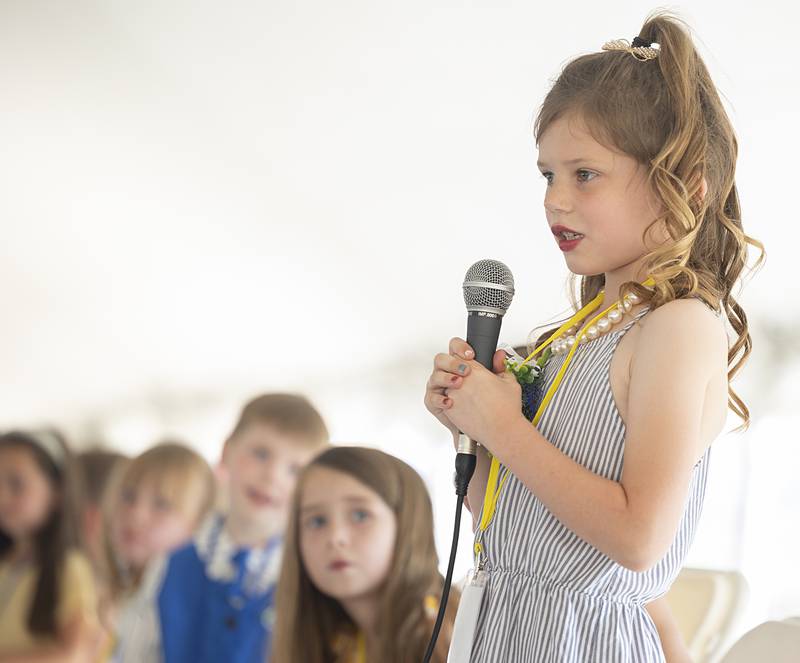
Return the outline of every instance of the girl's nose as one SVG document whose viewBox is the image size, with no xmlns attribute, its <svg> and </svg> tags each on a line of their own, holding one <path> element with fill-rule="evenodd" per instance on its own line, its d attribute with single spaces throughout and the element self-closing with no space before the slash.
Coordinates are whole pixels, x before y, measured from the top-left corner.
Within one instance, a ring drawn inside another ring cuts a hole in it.
<svg viewBox="0 0 800 663">
<path fill-rule="evenodd" d="M 137 500 L 127 503 L 123 508 L 123 519 L 130 523 L 130 524 L 139 525 L 147 521 L 148 515 L 148 510 L 143 500 Z"/>
<path fill-rule="evenodd" d="M 347 546 L 349 542 L 349 533 L 348 529 L 344 523 L 334 523 L 330 530 L 329 544 L 334 548 L 343 548 Z"/>
<path fill-rule="evenodd" d="M 547 212 L 554 213 L 562 213 L 571 211 L 571 202 L 568 193 L 564 187 L 554 182 L 547 188 L 544 200 L 544 206 Z"/>
</svg>

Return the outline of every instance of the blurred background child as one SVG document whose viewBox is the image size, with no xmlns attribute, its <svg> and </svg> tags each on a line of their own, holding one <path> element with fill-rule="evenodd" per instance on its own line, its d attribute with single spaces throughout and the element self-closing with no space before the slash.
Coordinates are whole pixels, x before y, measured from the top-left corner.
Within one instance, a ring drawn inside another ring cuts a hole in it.
<svg viewBox="0 0 800 663">
<path fill-rule="evenodd" d="M 82 487 L 82 499 L 80 525 L 83 541 L 90 559 L 96 568 L 102 568 L 105 562 L 104 551 L 104 530 L 103 499 L 113 473 L 127 457 L 119 452 L 101 448 L 92 448 L 77 454 L 75 458 Z"/>
<path fill-rule="evenodd" d="M 75 468 L 65 440 L 52 430 L 30 432 L 15 431 L 0 435 L 0 663 L 84 663 L 93 659 L 100 641 L 100 632 L 97 622 L 97 605 L 93 574 L 89 562 L 80 550 L 79 513 Z"/>
<path fill-rule="evenodd" d="M 276 606 L 277 618 L 272 663 L 365 663 L 370 660 L 385 663 L 419 663 L 423 657 L 433 628 L 443 583 L 435 547 L 431 501 L 421 477 L 407 464 L 374 448 L 338 447 L 327 450 L 311 462 L 301 476 L 292 506 Z M 446 660 L 458 598 L 453 592 L 433 660 L 442 663 Z"/>
<path fill-rule="evenodd" d="M 182 444 L 167 442 L 153 447 L 127 463 L 116 478 L 108 495 L 107 512 L 107 558 L 110 593 L 116 612 L 116 659 L 144 661 L 159 660 L 159 637 L 155 612 L 155 597 L 161 573 L 160 563 L 164 556 L 187 541 L 214 504 L 216 481 L 207 462 L 196 452 Z"/>
<path fill-rule="evenodd" d="M 328 431 L 319 413 L 304 397 L 288 394 L 265 394 L 246 404 L 235 427 L 224 445 L 222 457 L 227 512 L 213 515 L 203 525 L 191 543 L 170 556 L 158 598 L 158 607 L 165 663 L 263 663 L 270 644 L 275 586 L 280 566 L 280 550 L 292 492 L 301 469 L 328 441 Z"/>
</svg>

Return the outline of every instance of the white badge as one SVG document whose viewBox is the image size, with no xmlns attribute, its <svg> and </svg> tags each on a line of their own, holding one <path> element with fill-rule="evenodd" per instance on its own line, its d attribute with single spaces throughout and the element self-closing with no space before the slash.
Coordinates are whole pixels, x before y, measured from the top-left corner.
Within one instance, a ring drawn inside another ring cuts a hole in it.
<svg viewBox="0 0 800 663">
<path fill-rule="evenodd" d="M 477 625 L 478 618 L 488 578 L 486 571 L 479 569 L 471 571 L 464 589 L 461 595 L 455 621 L 447 662 L 452 663 L 469 663 Z"/>
</svg>

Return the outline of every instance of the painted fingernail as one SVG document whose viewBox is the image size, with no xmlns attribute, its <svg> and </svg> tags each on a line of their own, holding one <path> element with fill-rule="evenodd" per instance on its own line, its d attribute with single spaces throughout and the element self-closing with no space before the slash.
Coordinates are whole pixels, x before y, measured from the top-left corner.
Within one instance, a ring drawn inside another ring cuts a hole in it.
<svg viewBox="0 0 800 663">
<path fill-rule="evenodd" d="M 460 364 L 457 369 L 459 373 L 464 374 L 466 370 L 467 367 L 466 364 Z"/>
</svg>

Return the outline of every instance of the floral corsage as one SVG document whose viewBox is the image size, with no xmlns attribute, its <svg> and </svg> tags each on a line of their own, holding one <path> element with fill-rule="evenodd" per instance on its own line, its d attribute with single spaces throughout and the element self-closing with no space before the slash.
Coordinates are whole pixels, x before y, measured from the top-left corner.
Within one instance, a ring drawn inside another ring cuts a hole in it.
<svg viewBox="0 0 800 663">
<path fill-rule="evenodd" d="M 545 366 L 552 353 L 550 347 L 546 348 L 538 359 L 524 364 L 524 359 L 509 345 L 504 343 L 499 346 L 507 355 L 505 362 L 506 370 L 514 374 L 522 389 L 522 412 L 529 421 L 533 420 L 538 405 L 540 393 L 539 389 Z"/>
</svg>

